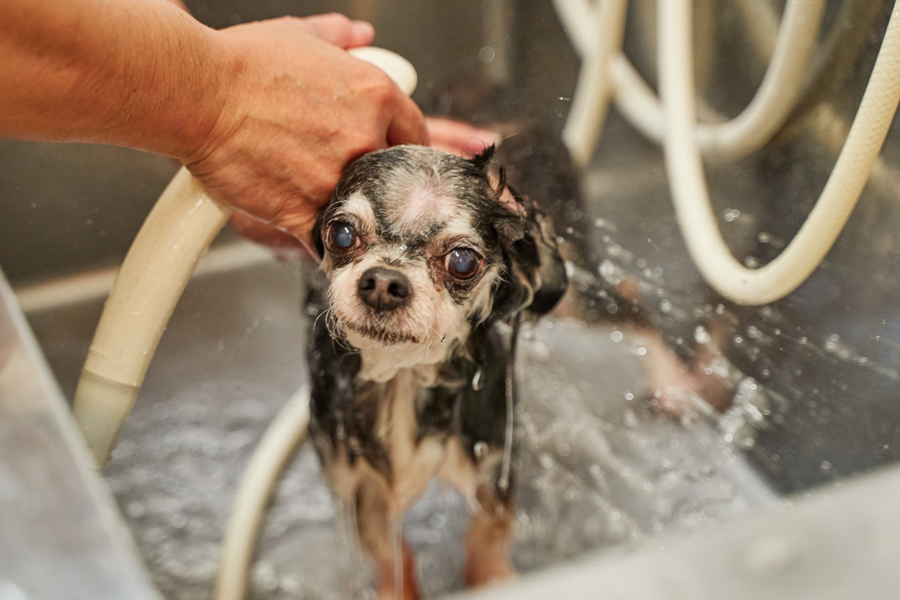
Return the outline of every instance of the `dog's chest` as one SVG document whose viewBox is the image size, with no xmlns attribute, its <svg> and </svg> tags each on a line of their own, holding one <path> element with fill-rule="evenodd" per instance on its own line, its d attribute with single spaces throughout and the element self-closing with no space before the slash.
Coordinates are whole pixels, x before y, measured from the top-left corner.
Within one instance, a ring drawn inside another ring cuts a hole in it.
<svg viewBox="0 0 900 600">
<path fill-rule="evenodd" d="M 362 383 L 354 402 L 357 415 L 368 415 L 366 424 L 358 420 L 347 428 L 346 449 L 338 452 L 328 466 L 329 476 L 333 486 L 342 495 L 352 496 L 352 491 L 358 488 L 363 479 L 375 479 L 386 485 L 397 506 L 408 506 L 422 493 L 432 479 L 439 475 L 458 445 L 444 426 L 442 435 L 427 425 L 430 421 L 426 415 L 434 411 L 432 394 L 422 383 L 434 378 L 431 374 L 420 369 L 401 369 L 388 383 Z M 443 424 L 449 426 L 449 409 L 447 418 Z"/>
<path fill-rule="evenodd" d="M 388 387 L 378 415 L 377 428 L 377 440 L 385 447 L 390 458 L 393 490 L 398 499 L 411 499 L 419 494 L 440 469 L 445 458 L 445 449 L 441 439 L 435 436 L 424 436 L 420 417 L 422 404 L 430 400 L 427 390 L 420 385 L 422 374 L 412 369 L 405 369 L 398 372 Z"/>
</svg>

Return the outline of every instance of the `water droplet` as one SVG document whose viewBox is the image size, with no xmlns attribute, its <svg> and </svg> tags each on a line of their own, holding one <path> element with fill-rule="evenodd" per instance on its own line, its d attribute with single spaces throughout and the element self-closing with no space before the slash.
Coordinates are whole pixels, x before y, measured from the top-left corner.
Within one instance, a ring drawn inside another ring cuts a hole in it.
<svg viewBox="0 0 900 600">
<path fill-rule="evenodd" d="M 479 441 L 474 444 L 473 449 L 475 455 L 477 459 L 482 459 L 487 456 L 489 448 L 488 444 L 483 441 Z"/>
<path fill-rule="evenodd" d="M 741 214 L 739 210 L 735 209 L 726 209 L 723 217 L 726 222 L 731 222 L 738 218 Z"/>
<path fill-rule="evenodd" d="M 492 47 L 488 46 L 484 46 L 479 52 L 478 57 L 481 62 L 485 64 L 489 64 L 495 59 L 496 55 L 496 51 Z"/>
<path fill-rule="evenodd" d="M 610 338 L 612 341 L 617 343 L 622 341 L 624 337 L 623 333 L 621 331 L 615 330 L 617 331 L 613 331 L 610 335 Z"/>
<path fill-rule="evenodd" d="M 694 337 L 695 341 L 699 344 L 708 344 L 711 340 L 711 336 L 704 327 L 701 325 L 697 326 L 694 332 Z"/>
<path fill-rule="evenodd" d="M 187 525 L 188 521 L 187 517 L 183 514 L 177 513 L 172 515 L 169 520 L 170 524 L 174 529 L 178 530 L 182 529 Z"/>
<path fill-rule="evenodd" d="M 483 370 L 479 367 L 473 377 L 471 384 L 474 391 L 480 391 L 483 387 Z"/>
<path fill-rule="evenodd" d="M 549 454 L 545 453 L 541 453 L 539 457 L 539 463 L 541 467 L 548 470 L 552 468 L 554 464 L 554 462 L 552 458 Z"/>
<path fill-rule="evenodd" d="M 134 501 L 129 503 L 126 508 L 126 511 L 129 516 L 135 519 L 138 519 L 142 517 L 146 514 L 146 509 L 144 505 L 139 502 Z"/>
</svg>

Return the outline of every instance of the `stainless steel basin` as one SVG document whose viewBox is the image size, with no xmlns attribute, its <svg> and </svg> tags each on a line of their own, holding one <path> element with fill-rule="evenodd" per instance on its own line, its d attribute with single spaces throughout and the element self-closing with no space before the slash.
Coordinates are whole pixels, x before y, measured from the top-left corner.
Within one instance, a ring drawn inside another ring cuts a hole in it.
<svg viewBox="0 0 900 600">
<path fill-rule="evenodd" d="M 775 495 L 712 424 L 700 419 L 686 426 L 655 412 L 648 402 L 639 339 L 627 335 L 617 343 L 612 326 L 588 327 L 576 321 L 548 320 L 524 332 L 521 353 L 522 393 L 517 533 L 513 559 L 523 572 L 558 563 L 594 550 L 635 543 L 650 536 L 700 527 L 775 502 Z M 105 476 L 159 588 L 169 600 L 207 598 L 213 581 L 223 529 L 240 474 L 269 420 L 306 377 L 300 265 L 270 261 L 195 277 L 176 310 Z M 304 448 L 286 474 L 265 527 L 253 578 L 257 597 L 342 597 L 349 589 L 365 589 L 367 578 L 358 576 L 361 557 L 352 558 L 353 541 L 336 530 L 336 508 L 310 448 Z M 465 507 L 453 492 L 433 487 L 409 514 L 405 524 L 407 536 L 419 554 L 422 581 L 429 596 L 456 589 L 461 585 L 462 539 L 467 519 Z M 30 322 L 65 393 L 71 395 L 102 305 L 102 298 L 30 313 Z"/>
<path fill-rule="evenodd" d="M 889 557 L 900 553 L 880 537 L 862 535 L 888 520 L 873 506 L 872 493 L 892 502 L 895 484 L 855 486 L 849 477 L 894 464 L 900 454 L 900 330 L 897 224 L 900 148 L 895 122 L 878 167 L 846 229 L 825 262 L 797 292 L 770 306 L 749 309 L 726 302 L 704 284 L 685 251 L 673 214 L 660 151 L 612 113 L 594 163 L 584 175 L 586 242 L 591 251 L 581 280 L 628 287 L 647 318 L 639 324 L 623 322 L 620 306 L 601 295 L 588 298 L 596 310 L 588 324 L 562 318 L 543 322 L 522 337 L 518 517 L 514 562 L 524 572 L 565 564 L 565 576 L 582 583 L 571 561 L 596 550 L 616 554 L 688 532 L 712 531 L 682 556 L 722 555 L 756 527 L 788 528 L 793 513 L 773 510 L 766 522 L 738 520 L 731 530 L 717 525 L 738 515 L 794 501 L 825 483 L 846 481 L 853 490 L 839 497 L 811 523 L 859 523 L 860 536 L 829 537 Z M 301 266 L 276 262 L 225 234 L 176 311 L 105 476 L 158 588 L 171 600 L 209 597 L 223 527 L 240 473 L 268 421 L 305 378 Z M 43 351 L 65 395 L 70 398 L 102 305 L 102 291 L 140 222 L 176 168 L 169 160 L 114 148 L 0 142 L 0 263 L 17 291 Z M 477 77 L 509 85 L 529 101 L 549 128 L 562 128 L 579 64 L 548 2 L 308 2 L 231 0 L 213 4 L 188 1 L 195 14 L 216 27 L 255 18 L 334 9 L 376 22 L 379 44 L 412 58 L 422 78 L 417 98 L 423 102 L 447 80 Z M 840 30 L 868 32 L 832 49 L 822 45 L 805 99 L 782 134 L 759 154 L 733 163 L 707 165 L 715 209 L 728 244 L 746 264 L 764 264 L 778 254 L 804 220 L 835 159 L 835 148 L 855 112 L 886 21 L 882 0 L 829 1 L 823 39 Z M 263 533 L 252 582 L 256 598 L 339 598 L 366 589 L 368 575 L 308 448 L 302 449 L 285 475 Z M 698 2 L 697 48 L 714 48 L 698 66 L 707 114 L 737 115 L 758 85 L 766 61 L 754 53 L 736 3 Z M 421 577 L 429 597 L 460 588 L 466 508 L 451 491 L 433 487 L 407 516 L 405 533 L 420 557 Z M 659 385 L 660 350 L 697 369 L 718 391 L 689 397 L 691 410 L 672 416 L 659 412 L 652 397 Z M 653 2 L 631 1 L 626 51 L 647 78 L 653 81 Z M 649 564 L 667 577 L 674 563 L 637 551 L 618 564 L 629 578 Z M 837 568 L 787 560 L 784 573 Z M 693 592 L 692 582 L 725 581 L 699 569 L 682 588 Z M 495 49 L 496 62 L 483 63 L 478 55 L 486 44 Z M 772 582 L 762 571 L 739 582 Z"/>
</svg>

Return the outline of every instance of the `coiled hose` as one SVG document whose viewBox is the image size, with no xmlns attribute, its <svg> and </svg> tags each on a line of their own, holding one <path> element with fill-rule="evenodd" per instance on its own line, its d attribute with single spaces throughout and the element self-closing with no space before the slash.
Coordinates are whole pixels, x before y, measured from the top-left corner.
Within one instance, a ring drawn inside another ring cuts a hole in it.
<svg viewBox="0 0 900 600">
<path fill-rule="evenodd" d="M 677 219 L 693 260 L 708 283 L 723 296 L 739 304 L 760 305 L 782 298 L 798 287 L 821 262 L 840 234 L 859 198 L 873 164 L 877 158 L 895 113 L 900 96 L 900 3 L 895 3 L 884 39 L 861 104 L 835 166 L 817 203 L 799 232 L 781 255 L 763 268 L 747 269 L 733 257 L 722 237 L 711 205 L 695 130 L 696 105 L 692 69 L 691 18 L 692 0 L 666 0 L 658 5 L 660 83 L 666 119 L 665 150 L 666 166 L 675 205 Z"/>
<path fill-rule="evenodd" d="M 778 258 L 760 269 L 747 269 L 732 256 L 720 233 L 709 198 L 700 152 L 714 158 L 733 158 L 753 153 L 769 141 L 781 129 L 802 93 L 807 67 L 818 35 L 824 7 L 824 0 L 788 0 L 765 79 L 750 104 L 738 117 L 722 124 L 697 124 L 693 72 L 691 0 L 666 0 L 658 2 L 659 64 L 662 103 L 621 53 L 611 59 L 605 70 L 582 71 L 586 74 L 610 80 L 617 107 L 636 128 L 664 145 L 667 170 L 679 225 L 691 256 L 705 280 L 724 297 L 741 304 L 758 305 L 778 300 L 795 290 L 823 260 L 851 214 L 880 151 L 900 98 L 900 38 L 896 3 L 865 95 L 834 169 L 813 211 L 791 244 Z M 575 46 L 584 58 L 590 55 L 598 29 L 593 24 L 595 10 L 585 0 L 553 0 Z M 584 131 L 581 138 L 572 133 L 566 140 L 577 161 L 586 166 L 596 145 L 588 110 L 574 111 L 574 105 L 565 129 L 570 132 Z M 607 93 L 589 101 L 594 110 L 605 114 Z M 602 22 L 603 30 L 625 26 L 623 21 Z M 593 84 L 594 89 L 607 90 L 611 85 Z M 579 83 L 578 90 L 589 88 Z"/>
<path fill-rule="evenodd" d="M 625 9 L 623 0 L 603 0 L 599 10 L 593 9 L 583 0 L 554 0 L 557 11 L 584 63 L 563 137 L 578 164 L 587 165 L 599 140 L 598 128 L 593 122 L 605 115 L 610 89 L 618 109 L 635 128 L 657 143 L 663 143 L 666 115 L 659 99 L 621 51 Z M 781 129 L 803 89 L 805 72 L 817 40 L 826 0 L 788 0 L 772 58 L 761 85 L 751 102 L 738 116 L 724 123 L 699 123 L 696 128 L 697 142 L 704 155 L 720 160 L 745 156 L 764 146 Z M 582 82 L 584 77 L 597 78 L 593 83 Z M 596 90 L 596 95 L 586 99 L 589 90 Z M 602 68 L 594 65 L 604 59 Z M 608 50 L 616 46 L 615 54 Z"/>
</svg>

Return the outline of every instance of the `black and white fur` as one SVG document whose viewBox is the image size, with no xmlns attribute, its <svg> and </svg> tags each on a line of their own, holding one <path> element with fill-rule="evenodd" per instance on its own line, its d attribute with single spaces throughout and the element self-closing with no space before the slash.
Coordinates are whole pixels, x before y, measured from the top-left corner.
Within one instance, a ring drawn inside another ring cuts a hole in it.
<svg viewBox="0 0 900 600">
<path fill-rule="evenodd" d="M 549 222 L 535 206 L 506 187 L 501 170 L 491 174 L 492 147 L 470 160 L 420 146 L 400 146 L 362 156 L 345 172 L 314 230 L 324 275 L 311 291 L 309 301 L 315 309 L 309 360 L 312 384 L 312 420 L 310 432 L 335 495 L 355 508 L 359 539 L 378 565 L 380 598 L 393 598 L 401 585 L 403 598 L 418 597 L 413 557 L 403 544 L 402 578 L 398 578 L 391 529 L 435 477 L 453 485 L 472 502 L 473 514 L 467 541 L 466 583 L 477 586 L 513 574 L 507 553 L 511 529 L 511 489 L 507 472 L 511 440 L 507 434 L 510 375 L 515 329 L 521 317 L 549 312 L 566 290 L 567 278 Z M 477 271 L 469 278 L 456 277 L 451 267 L 472 262 L 449 262 L 458 256 L 479 258 Z"/>
</svg>

